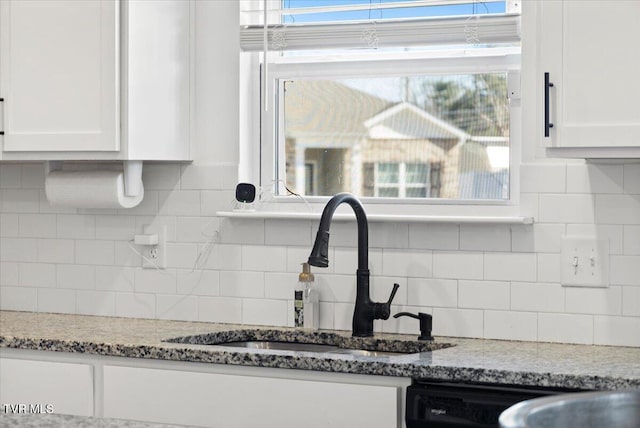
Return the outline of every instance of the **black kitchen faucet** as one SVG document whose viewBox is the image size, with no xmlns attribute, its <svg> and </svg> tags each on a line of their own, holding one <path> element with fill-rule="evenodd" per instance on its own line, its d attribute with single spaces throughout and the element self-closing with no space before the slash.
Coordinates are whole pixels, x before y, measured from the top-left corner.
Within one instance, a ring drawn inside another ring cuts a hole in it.
<svg viewBox="0 0 640 428">
<path fill-rule="evenodd" d="M 353 318 L 353 336 L 362 337 L 373 336 L 373 320 L 378 319 L 388 320 L 390 313 L 390 306 L 399 286 L 395 283 L 388 302 L 382 303 L 373 302 L 370 298 L 370 284 L 369 280 L 370 274 L 368 267 L 368 223 L 365 211 L 361 203 L 354 195 L 345 192 L 337 194 L 329 200 L 323 211 L 314 245 L 308 260 L 309 264 L 318 267 L 328 267 L 328 258 L 329 228 L 334 213 L 338 206 L 343 203 L 349 204 L 355 213 L 358 227 L 358 267 L 356 273 L 356 299 Z"/>
</svg>

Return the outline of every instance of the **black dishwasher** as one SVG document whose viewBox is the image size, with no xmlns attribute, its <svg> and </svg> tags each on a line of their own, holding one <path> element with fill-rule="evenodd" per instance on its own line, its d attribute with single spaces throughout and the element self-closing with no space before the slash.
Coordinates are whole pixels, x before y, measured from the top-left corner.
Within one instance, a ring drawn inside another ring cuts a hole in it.
<svg viewBox="0 0 640 428">
<path fill-rule="evenodd" d="M 576 389 L 542 388 L 532 388 L 519 386 L 487 384 L 476 384 L 433 381 L 429 380 L 413 380 L 412 384 L 407 389 L 405 421 L 407 428 L 486 427 L 499 427 L 498 418 L 503 411 L 515 403 L 534 398 L 568 392 L 576 392 Z"/>
</svg>

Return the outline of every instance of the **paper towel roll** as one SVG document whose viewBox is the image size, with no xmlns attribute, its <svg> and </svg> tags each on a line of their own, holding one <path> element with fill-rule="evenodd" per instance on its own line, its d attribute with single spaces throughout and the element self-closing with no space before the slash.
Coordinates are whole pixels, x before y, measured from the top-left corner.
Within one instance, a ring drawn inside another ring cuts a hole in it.
<svg viewBox="0 0 640 428">
<path fill-rule="evenodd" d="M 51 171 L 45 178 L 45 190 L 48 201 L 53 205 L 80 208 L 131 208 L 137 206 L 142 200 L 144 196 L 144 190 L 141 183 L 140 192 L 137 196 L 125 196 L 124 189 L 124 174 L 120 171 L 59 171 Z"/>
</svg>

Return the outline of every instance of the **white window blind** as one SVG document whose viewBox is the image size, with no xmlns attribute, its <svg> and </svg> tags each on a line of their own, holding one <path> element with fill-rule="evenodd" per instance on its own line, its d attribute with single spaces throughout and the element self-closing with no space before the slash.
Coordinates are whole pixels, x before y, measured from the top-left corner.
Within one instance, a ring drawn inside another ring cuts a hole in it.
<svg viewBox="0 0 640 428">
<path fill-rule="evenodd" d="M 476 45 L 518 44 L 520 40 L 520 21 L 519 8 L 515 0 L 484 2 L 464 0 L 420 0 L 406 1 L 320 0 L 288 1 L 269 0 L 265 2 L 248 2 L 244 5 L 261 5 L 261 9 L 245 9 L 243 22 L 247 22 L 240 29 L 240 44 L 243 51 L 264 51 L 265 34 L 263 22 L 267 20 L 267 49 L 272 50 L 300 50 L 409 47 L 413 46 Z M 309 5 L 309 7 L 287 7 L 287 5 Z"/>
</svg>

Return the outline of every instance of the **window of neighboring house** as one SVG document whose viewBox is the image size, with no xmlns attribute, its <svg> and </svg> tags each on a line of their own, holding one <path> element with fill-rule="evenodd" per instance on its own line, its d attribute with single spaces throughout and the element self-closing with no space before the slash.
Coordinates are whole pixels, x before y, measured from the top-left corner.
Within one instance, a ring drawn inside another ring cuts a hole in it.
<svg viewBox="0 0 640 428">
<path fill-rule="evenodd" d="M 371 202 L 396 200 L 403 203 L 450 201 L 484 203 L 512 203 L 515 197 L 512 178 L 517 169 L 514 152 L 519 150 L 518 115 L 519 101 L 507 95 L 519 78 L 520 58 L 519 33 L 519 14 L 516 0 L 486 2 L 458 0 L 381 0 L 377 1 L 347 0 L 269 0 L 267 17 L 275 23 L 268 30 L 269 38 L 266 73 L 263 61 L 253 61 L 253 67 L 262 66 L 262 89 L 261 136 L 260 180 L 263 188 L 270 188 L 276 197 L 296 193 L 309 198 L 330 196 L 339 192 L 351 192 Z M 247 51 L 260 50 L 262 25 L 241 29 L 241 43 Z"/>
</svg>

